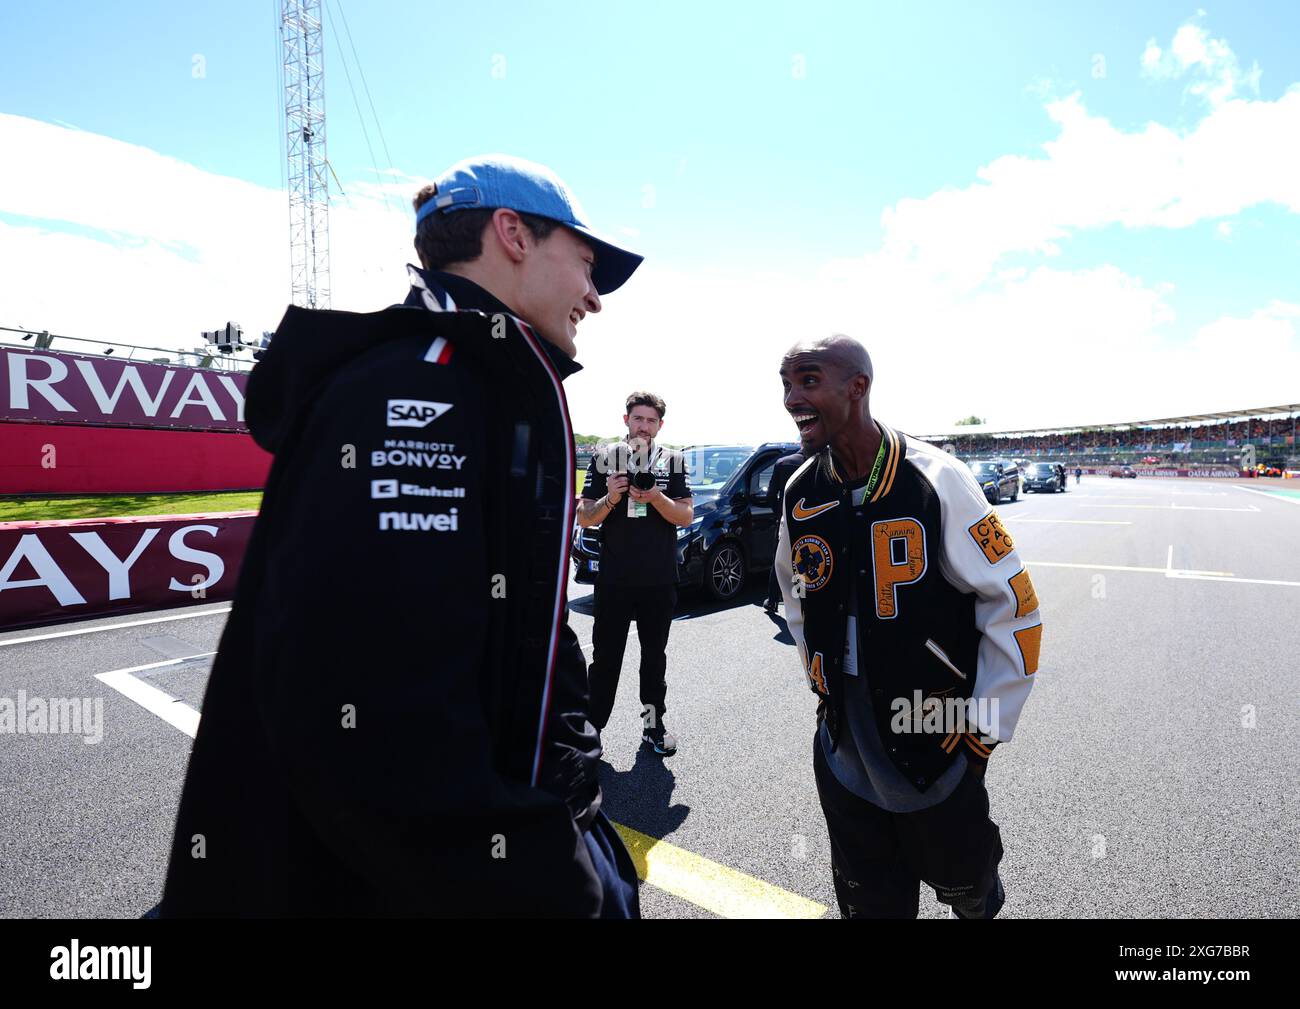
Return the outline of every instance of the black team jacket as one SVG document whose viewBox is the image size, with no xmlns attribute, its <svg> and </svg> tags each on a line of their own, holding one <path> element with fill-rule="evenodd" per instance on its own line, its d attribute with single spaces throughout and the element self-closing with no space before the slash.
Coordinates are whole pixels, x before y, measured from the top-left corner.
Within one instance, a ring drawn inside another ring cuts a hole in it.
<svg viewBox="0 0 1300 1009">
<path fill-rule="evenodd" d="M 253 437 L 275 457 L 229 619 L 211 673 L 178 813 L 160 915 L 599 915 L 602 893 L 582 836 L 599 809 L 599 738 L 587 719 L 586 662 L 567 620 L 566 590 L 575 494 L 575 455 L 562 379 L 580 367 L 505 311 L 457 311 L 454 287 L 467 281 L 411 268 L 412 289 L 405 305 L 370 314 L 289 309 L 248 385 L 246 416 Z M 500 304 L 476 286 L 476 303 Z"/>
</svg>

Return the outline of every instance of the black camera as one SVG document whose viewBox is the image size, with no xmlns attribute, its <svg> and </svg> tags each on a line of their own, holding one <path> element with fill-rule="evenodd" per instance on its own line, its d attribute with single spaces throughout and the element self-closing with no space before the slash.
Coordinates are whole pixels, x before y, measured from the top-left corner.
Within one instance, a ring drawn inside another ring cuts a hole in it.
<svg viewBox="0 0 1300 1009">
<path fill-rule="evenodd" d="M 646 452 L 635 450 L 625 443 L 612 446 L 611 470 L 614 474 L 628 476 L 630 486 L 642 491 L 654 490 L 656 479 L 649 467 L 650 462 L 646 457 Z"/>
</svg>

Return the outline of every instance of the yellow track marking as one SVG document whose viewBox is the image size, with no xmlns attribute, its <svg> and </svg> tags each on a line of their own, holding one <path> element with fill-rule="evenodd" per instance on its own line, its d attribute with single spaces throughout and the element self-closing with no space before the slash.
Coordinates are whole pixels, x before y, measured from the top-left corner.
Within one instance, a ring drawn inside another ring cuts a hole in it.
<svg viewBox="0 0 1300 1009">
<path fill-rule="evenodd" d="M 647 883 L 725 918 L 750 919 L 765 918 L 821 918 L 828 909 L 823 905 L 618 823 L 613 823 L 634 860 L 639 877 Z"/>
</svg>

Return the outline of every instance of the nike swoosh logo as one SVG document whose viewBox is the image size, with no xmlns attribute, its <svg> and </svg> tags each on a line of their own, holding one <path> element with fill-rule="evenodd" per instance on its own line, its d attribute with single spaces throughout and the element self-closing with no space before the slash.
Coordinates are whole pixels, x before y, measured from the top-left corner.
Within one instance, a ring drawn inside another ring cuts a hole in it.
<svg viewBox="0 0 1300 1009">
<path fill-rule="evenodd" d="M 811 508 L 805 508 L 804 503 L 805 499 L 801 498 L 795 505 L 793 509 L 793 518 L 800 521 L 809 519 L 817 515 L 836 507 L 840 503 L 838 500 L 815 506 Z"/>
</svg>

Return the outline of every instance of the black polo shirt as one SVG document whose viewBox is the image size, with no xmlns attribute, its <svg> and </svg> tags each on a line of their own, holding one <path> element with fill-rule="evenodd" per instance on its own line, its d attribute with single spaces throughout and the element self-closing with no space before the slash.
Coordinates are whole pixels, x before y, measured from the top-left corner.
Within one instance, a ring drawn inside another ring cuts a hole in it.
<svg viewBox="0 0 1300 1009">
<path fill-rule="evenodd" d="M 677 527 L 662 516 L 652 505 L 645 504 L 645 516 L 631 517 L 629 513 L 630 494 L 626 493 L 601 524 L 601 549 L 596 584 L 614 586 L 665 586 L 675 584 L 677 579 L 676 546 Z M 657 447 L 650 467 L 658 489 L 672 501 L 691 497 L 684 456 L 679 452 Z M 587 470 L 583 493 L 584 499 L 599 500 L 608 490 L 609 464 L 606 460 L 611 446 L 605 446 L 592 457 Z"/>
</svg>

